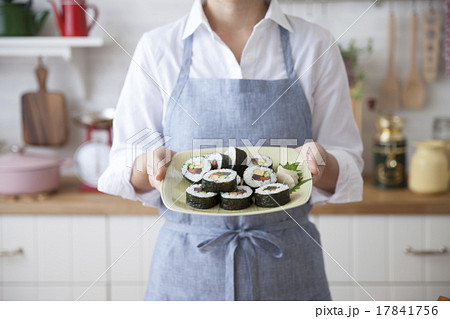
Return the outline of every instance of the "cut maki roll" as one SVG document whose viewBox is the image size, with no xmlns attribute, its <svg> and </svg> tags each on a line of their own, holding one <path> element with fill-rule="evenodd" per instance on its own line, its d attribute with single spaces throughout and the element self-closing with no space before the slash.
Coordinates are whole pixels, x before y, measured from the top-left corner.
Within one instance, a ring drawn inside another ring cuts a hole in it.
<svg viewBox="0 0 450 319">
<path fill-rule="evenodd" d="M 206 158 L 202 157 L 193 157 L 186 161 L 183 166 L 181 171 L 183 176 L 190 181 L 194 183 L 197 183 L 201 181 L 204 174 L 209 171 L 211 170 L 211 164 Z"/>
<path fill-rule="evenodd" d="M 276 207 L 284 205 L 290 201 L 290 194 L 288 185 L 277 183 L 273 183 L 271 184 L 265 185 L 255 190 L 255 202 L 256 206 L 263 207 Z"/>
<path fill-rule="evenodd" d="M 218 194 L 213 192 L 207 192 L 203 190 L 201 185 L 196 184 L 189 186 L 186 190 L 186 203 L 190 206 L 194 208 L 201 209 L 208 209 L 214 207 L 218 202 Z"/>
<path fill-rule="evenodd" d="M 253 192 L 251 188 L 247 186 L 237 186 L 237 189 L 231 192 L 221 192 L 221 200 L 220 205 L 222 209 L 229 210 L 241 210 L 247 208 L 253 204 L 252 196 Z"/>
<path fill-rule="evenodd" d="M 231 168 L 230 159 L 228 155 L 226 155 L 218 153 L 213 153 L 205 157 L 209 160 L 211 164 L 211 169 L 216 169 Z"/>
<path fill-rule="evenodd" d="M 273 162 L 271 158 L 267 156 L 258 154 L 258 155 L 253 156 L 249 159 L 248 164 L 248 166 L 261 166 L 265 167 L 272 168 Z"/>
<path fill-rule="evenodd" d="M 244 175 L 244 180 L 245 184 L 253 188 L 257 188 L 267 184 L 274 183 L 277 181 L 277 176 L 275 172 L 271 169 L 266 167 L 258 166 L 250 166 L 245 170 Z"/>
<path fill-rule="evenodd" d="M 203 176 L 202 185 L 202 189 L 208 192 L 227 192 L 235 190 L 237 186 L 237 182 L 236 178 L 237 174 L 236 172 L 230 169 L 221 169 L 219 170 L 212 170 L 208 172 Z"/>
<path fill-rule="evenodd" d="M 247 167 L 247 153 L 241 149 L 233 147 L 229 147 L 225 154 L 229 156 L 230 160 L 231 168 L 236 171 L 238 175 L 242 177 L 244 172 Z"/>
</svg>

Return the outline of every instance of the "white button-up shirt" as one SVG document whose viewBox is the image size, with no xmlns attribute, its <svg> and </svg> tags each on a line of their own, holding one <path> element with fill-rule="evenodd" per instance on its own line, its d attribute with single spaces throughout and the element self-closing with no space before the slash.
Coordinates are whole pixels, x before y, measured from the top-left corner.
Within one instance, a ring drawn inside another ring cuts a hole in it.
<svg viewBox="0 0 450 319">
<path fill-rule="evenodd" d="M 346 71 L 337 45 L 329 32 L 317 25 L 296 17 L 284 14 L 276 0 L 271 1 L 266 15 L 255 27 L 242 53 L 241 64 L 238 63 L 233 53 L 211 28 L 204 13 L 201 0 L 196 0 L 189 15 L 175 22 L 148 32 L 143 35 L 137 46 L 117 105 L 113 128 L 114 137 L 109 166 L 99 180 L 98 189 L 103 192 L 134 200 L 140 200 L 147 206 L 159 206 L 160 194 L 155 190 L 142 194 L 137 194 L 130 182 L 131 169 L 127 141 L 141 131 L 146 129 L 163 133 L 163 120 L 165 109 L 180 72 L 183 48 L 183 40 L 194 34 L 192 59 L 190 78 L 220 78 L 273 80 L 287 78 L 280 43 L 279 24 L 289 31 L 295 70 L 310 106 L 312 115 L 312 137 L 337 159 L 339 167 L 339 175 L 335 192 L 331 194 L 314 187 L 310 203 L 330 202 L 339 203 L 362 200 L 362 183 L 361 172 L 363 167 L 361 139 L 353 117 Z"/>
</svg>

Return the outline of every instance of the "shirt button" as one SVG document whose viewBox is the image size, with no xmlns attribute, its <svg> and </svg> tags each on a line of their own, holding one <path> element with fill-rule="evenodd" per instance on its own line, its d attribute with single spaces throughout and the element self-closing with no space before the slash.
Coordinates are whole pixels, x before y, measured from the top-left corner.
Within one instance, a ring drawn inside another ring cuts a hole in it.
<svg viewBox="0 0 450 319">
<path fill-rule="evenodd" d="M 249 61 L 255 60 L 253 59 L 255 58 L 253 54 L 247 54 L 246 56 L 246 60 Z"/>
</svg>

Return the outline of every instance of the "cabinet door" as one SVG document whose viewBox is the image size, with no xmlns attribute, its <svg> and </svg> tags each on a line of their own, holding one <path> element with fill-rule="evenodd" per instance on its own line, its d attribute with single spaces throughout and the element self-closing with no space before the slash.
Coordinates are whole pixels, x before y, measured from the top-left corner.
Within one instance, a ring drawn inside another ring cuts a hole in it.
<svg viewBox="0 0 450 319">
<path fill-rule="evenodd" d="M 0 296 L 1 296 L 0 300 L 5 301 L 34 301 L 38 300 L 37 290 L 36 286 L 22 284 L 16 283 L 18 284 L 5 284 L 0 287 L 0 292 L 1 290 Z"/>
<path fill-rule="evenodd" d="M 421 301 L 426 300 L 426 294 L 425 287 L 423 286 L 405 286 L 403 287 L 391 287 L 390 290 L 391 296 L 391 300 L 396 301 Z"/>
<path fill-rule="evenodd" d="M 319 217 L 319 228 L 321 236 L 322 246 L 324 250 L 324 259 L 327 277 L 329 282 L 344 281 L 353 281 L 350 276 L 354 277 L 352 261 L 353 256 L 352 225 L 352 217 L 348 216 L 342 216 L 324 215 Z"/>
<path fill-rule="evenodd" d="M 150 215 L 148 216 L 143 216 L 143 231 L 147 230 L 146 234 L 142 237 L 142 265 L 141 269 L 142 273 L 140 278 L 145 284 L 147 284 L 151 261 L 154 249 L 159 232 L 164 223 L 164 219 L 159 217 L 159 215 Z"/>
<path fill-rule="evenodd" d="M 390 238 L 389 245 L 389 256 L 390 261 L 389 265 L 390 275 L 390 281 L 399 282 L 407 281 L 414 282 L 423 282 L 424 278 L 424 258 L 421 256 L 417 256 L 405 253 L 405 247 L 412 247 L 416 249 L 423 249 L 424 245 L 424 233 L 425 229 L 424 222 L 424 217 L 420 216 L 389 216 L 389 234 Z"/>
<path fill-rule="evenodd" d="M 114 301 L 140 301 L 144 300 L 146 287 L 144 284 L 138 285 L 123 285 L 113 284 L 111 288 L 111 300 Z"/>
<path fill-rule="evenodd" d="M 425 257 L 426 269 L 426 281 L 437 282 L 445 282 L 450 283 L 450 216 L 426 216 L 426 238 L 425 249 L 436 250 L 443 246 L 447 247 L 447 253 L 442 255 L 427 256 Z"/>
<path fill-rule="evenodd" d="M 387 220 L 385 216 L 355 216 L 353 220 L 354 240 L 354 269 L 355 279 L 359 281 L 375 281 L 382 282 L 388 280 L 388 269 L 389 261 L 387 252 L 388 242 Z"/>
<path fill-rule="evenodd" d="M 116 262 L 111 269 L 111 278 L 112 282 L 123 282 L 145 284 L 147 281 L 151 258 L 157 237 L 160 229 L 163 224 L 163 219 L 158 219 L 158 216 L 109 216 L 110 234 L 111 263 Z"/>
<path fill-rule="evenodd" d="M 106 229 L 105 216 L 74 216 L 72 221 L 73 225 L 73 268 L 74 274 L 73 281 L 79 283 L 83 282 L 87 283 L 91 283 L 98 278 L 107 269 L 107 256 Z M 98 281 L 100 283 L 107 281 L 107 276 L 103 275 Z"/>
<path fill-rule="evenodd" d="M 37 217 L 37 226 L 38 258 L 38 280 L 44 282 L 73 282 L 73 248 L 72 243 L 73 239 L 72 228 L 72 217 L 63 215 L 53 216 L 42 215 Z"/>
<path fill-rule="evenodd" d="M 42 285 L 37 288 L 38 301 L 72 301 L 73 299 L 73 290 L 71 286 L 50 286 Z"/>
<path fill-rule="evenodd" d="M 36 216 L 28 215 L 3 215 L 2 219 L 0 236 L 1 238 L 1 248 L 5 250 L 14 250 L 18 248 L 23 248 L 23 254 L 9 257 L 1 257 L 0 260 L 2 267 L 0 275 L 0 281 L 5 283 L 36 282 L 38 277 L 37 274 L 37 255 L 36 234 L 37 230 L 36 221 Z M 28 291 L 30 290 L 16 288 L 8 291 Z"/>
</svg>

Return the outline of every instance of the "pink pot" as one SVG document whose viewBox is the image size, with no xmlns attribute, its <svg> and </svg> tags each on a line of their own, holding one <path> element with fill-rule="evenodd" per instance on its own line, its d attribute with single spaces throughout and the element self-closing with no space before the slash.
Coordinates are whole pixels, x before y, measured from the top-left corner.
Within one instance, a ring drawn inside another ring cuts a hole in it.
<svg viewBox="0 0 450 319">
<path fill-rule="evenodd" d="M 49 192 L 57 189 L 60 183 L 60 168 L 71 165 L 71 160 L 65 160 L 38 155 L 26 154 L 19 150 L 18 151 L 0 155 L 0 195 L 15 195 L 36 194 Z"/>
</svg>

